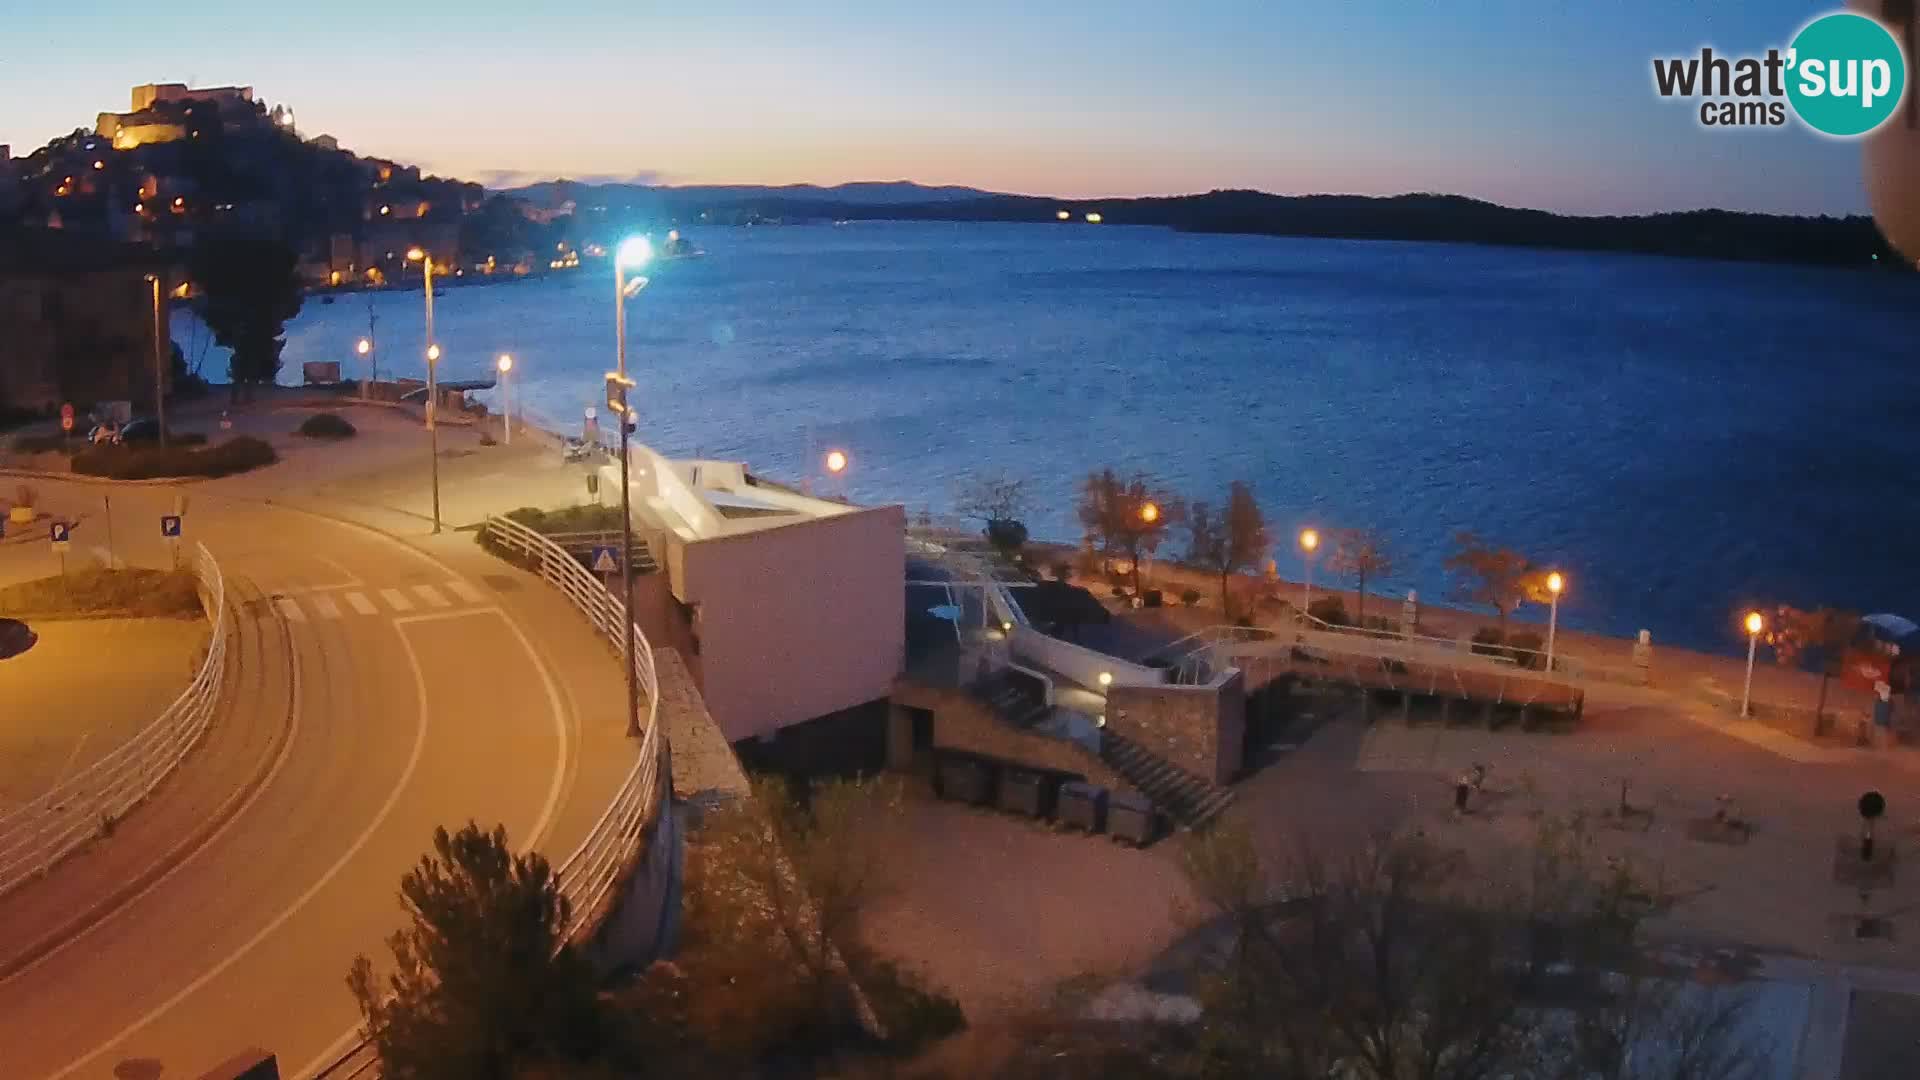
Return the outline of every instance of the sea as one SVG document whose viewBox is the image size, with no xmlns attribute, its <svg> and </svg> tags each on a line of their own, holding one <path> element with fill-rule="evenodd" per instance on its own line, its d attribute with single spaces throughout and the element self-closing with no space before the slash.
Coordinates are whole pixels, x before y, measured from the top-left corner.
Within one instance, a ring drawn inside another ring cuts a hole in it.
<svg viewBox="0 0 1920 1080">
<path fill-rule="evenodd" d="M 628 310 L 640 438 L 668 455 L 744 460 L 767 476 L 828 486 L 857 500 L 948 513 L 967 478 L 999 471 L 1031 482 L 1035 536 L 1076 541 L 1075 493 L 1090 469 L 1141 472 L 1185 500 L 1223 501 L 1230 481 L 1251 483 L 1273 529 L 1282 577 L 1301 573 L 1293 536 L 1301 526 L 1376 528 L 1395 559 L 1378 592 L 1446 602 L 1453 587 L 1442 561 L 1465 529 L 1565 573 L 1562 625 L 1726 652 L 1742 647 L 1736 618 L 1751 604 L 1835 605 L 1920 618 L 1920 277 L 1851 270 L 1482 246 L 1186 234 L 1147 226 L 863 223 L 692 230 L 703 257 L 656 263 Z M 606 261 L 540 279 L 448 288 L 436 304 L 443 379 L 490 378 L 497 354 L 513 355 L 515 391 L 530 419 L 576 431 L 614 364 L 614 282 Z M 350 378 L 368 371 L 353 345 L 373 326 L 381 375 L 423 373 L 423 308 L 418 290 L 311 299 L 288 329 L 285 380 L 311 360 L 338 360 Z M 187 319 L 180 343 L 218 379 L 226 363 Z M 834 448 L 851 458 L 843 479 L 828 481 L 820 462 Z"/>
</svg>

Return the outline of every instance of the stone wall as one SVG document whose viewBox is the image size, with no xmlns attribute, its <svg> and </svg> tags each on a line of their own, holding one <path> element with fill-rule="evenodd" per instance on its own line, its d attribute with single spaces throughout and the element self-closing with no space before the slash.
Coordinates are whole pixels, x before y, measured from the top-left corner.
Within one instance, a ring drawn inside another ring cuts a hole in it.
<svg viewBox="0 0 1920 1080">
<path fill-rule="evenodd" d="M 1092 751 L 1060 738 L 1023 731 L 999 718 L 990 706 L 962 691 L 905 684 L 895 690 L 894 703 L 933 712 L 933 740 L 936 748 L 964 751 L 1037 768 L 1080 774 L 1090 782 L 1118 792 L 1132 793 L 1136 790 Z"/>
<path fill-rule="evenodd" d="M 1245 708 L 1245 676 L 1236 670 L 1207 686 L 1113 686 L 1108 689 L 1107 724 L 1112 729 L 1192 775 L 1214 783 L 1229 783 L 1242 767 Z"/>
</svg>

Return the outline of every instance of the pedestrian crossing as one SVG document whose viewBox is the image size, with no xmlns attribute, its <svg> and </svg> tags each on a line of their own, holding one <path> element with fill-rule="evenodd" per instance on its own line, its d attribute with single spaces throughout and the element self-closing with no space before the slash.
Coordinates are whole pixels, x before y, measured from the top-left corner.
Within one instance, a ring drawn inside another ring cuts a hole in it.
<svg viewBox="0 0 1920 1080">
<path fill-rule="evenodd" d="M 440 583 L 419 583 L 404 587 L 318 590 L 275 595 L 271 601 L 273 608 L 289 623 L 325 622 L 362 617 L 450 610 L 458 606 L 487 604 L 488 596 L 471 583 L 458 579 Z"/>
</svg>

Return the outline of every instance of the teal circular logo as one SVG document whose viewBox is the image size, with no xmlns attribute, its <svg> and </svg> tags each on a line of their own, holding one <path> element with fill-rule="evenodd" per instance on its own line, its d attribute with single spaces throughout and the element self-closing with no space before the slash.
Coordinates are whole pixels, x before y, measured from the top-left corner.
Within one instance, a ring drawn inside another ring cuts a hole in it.
<svg viewBox="0 0 1920 1080">
<path fill-rule="evenodd" d="M 1907 80 L 1906 60 L 1898 42 L 1889 31 L 1874 19 L 1853 13 L 1833 13 L 1812 21 L 1797 34 L 1790 47 L 1787 95 L 1797 115 L 1813 129 L 1832 136 L 1851 137 L 1869 133 L 1891 116 L 1902 99 Z"/>
</svg>

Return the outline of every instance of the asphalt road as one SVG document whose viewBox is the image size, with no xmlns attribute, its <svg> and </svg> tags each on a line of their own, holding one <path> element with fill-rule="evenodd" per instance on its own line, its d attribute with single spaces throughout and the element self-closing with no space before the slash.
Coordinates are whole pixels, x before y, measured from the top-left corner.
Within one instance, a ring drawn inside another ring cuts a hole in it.
<svg viewBox="0 0 1920 1080">
<path fill-rule="evenodd" d="M 552 671 L 484 582 L 398 540 L 300 512 L 219 498 L 212 484 L 193 488 L 187 540 L 205 540 L 229 578 L 246 578 L 264 593 L 240 614 L 281 626 L 294 650 L 291 677 L 264 670 L 249 680 L 236 709 L 290 709 L 291 734 L 254 799 L 183 863 L 101 922 L 0 983 L 0 1072 L 9 1077 L 193 1077 L 250 1044 L 272 1048 L 290 1077 L 315 1064 L 359 1019 L 343 980 L 356 953 L 385 961 L 384 937 L 400 925 L 397 881 L 429 847 L 435 826 L 503 822 L 516 844 L 566 850 L 580 838 L 549 835 L 572 774 L 577 722 Z M 116 556 L 138 565 L 171 557 L 158 534 L 158 516 L 173 506 L 172 488 L 113 488 Z M 40 481 L 46 509 L 67 513 L 102 505 L 99 487 Z M 28 888 L 60 888 L 59 871 Z"/>
</svg>

